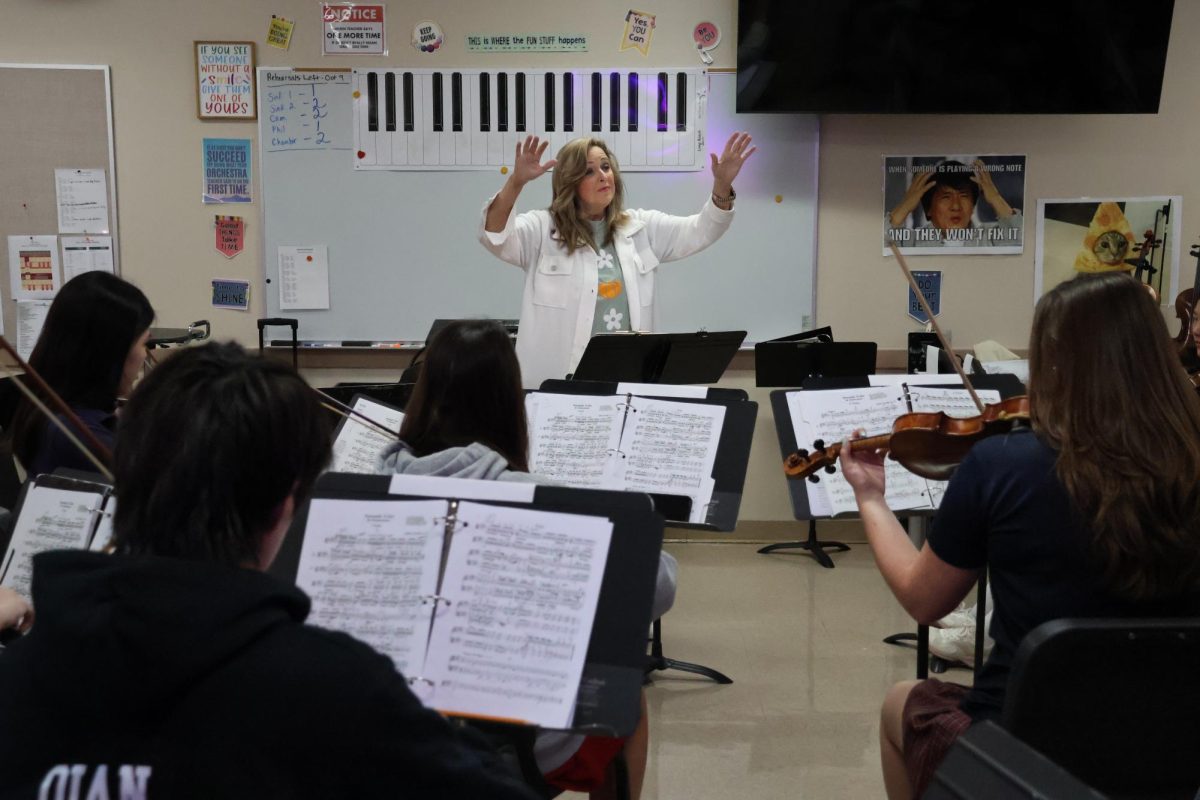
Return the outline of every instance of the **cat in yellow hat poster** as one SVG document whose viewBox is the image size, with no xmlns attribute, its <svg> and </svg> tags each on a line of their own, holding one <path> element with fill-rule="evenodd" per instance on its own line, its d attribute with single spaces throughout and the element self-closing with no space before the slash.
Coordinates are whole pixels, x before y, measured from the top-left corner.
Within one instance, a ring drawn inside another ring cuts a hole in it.
<svg viewBox="0 0 1200 800">
<path fill-rule="evenodd" d="M 1129 272 L 1153 288 L 1162 303 L 1172 302 L 1178 292 L 1180 243 L 1177 230 L 1181 213 L 1181 196 L 1153 196 L 1149 197 L 1111 198 L 1046 199 L 1038 201 L 1035 252 L 1034 302 L 1057 284 L 1078 274 L 1117 271 Z"/>
</svg>

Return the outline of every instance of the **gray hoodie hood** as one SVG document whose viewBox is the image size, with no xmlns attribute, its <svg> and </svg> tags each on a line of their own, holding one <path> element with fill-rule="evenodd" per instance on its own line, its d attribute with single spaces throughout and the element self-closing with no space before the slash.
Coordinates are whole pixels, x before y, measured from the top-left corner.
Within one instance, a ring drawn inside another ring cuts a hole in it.
<svg viewBox="0 0 1200 800">
<path fill-rule="evenodd" d="M 551 483 L 528 473 L 510 470 L 507 459 L 485 445 L 477 442 L 464 447 L 454 447 L 424 456 L 416 456 L 405 442 L 396 442 L 382 452 L 380 458 L 380 471 L 389 474 L 405 474 L 485 480 L 496 480 L 529 483 Z"/>
</svg>

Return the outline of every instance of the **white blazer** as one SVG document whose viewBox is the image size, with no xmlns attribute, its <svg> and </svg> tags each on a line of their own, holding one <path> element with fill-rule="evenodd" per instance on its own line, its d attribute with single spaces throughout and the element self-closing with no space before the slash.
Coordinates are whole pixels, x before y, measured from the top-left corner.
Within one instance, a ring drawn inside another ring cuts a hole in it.
<svg viewBox="0 0 1200 800">
<path fill-rule="evenodd" d="M 497 234 L 484 230 L 485 216 L 494 196 L 484 204 L 479 230 L 479 242 L 497 257 L 526 271 L 516 348 L 525 388 L 538 388 L 544 379 L 563 378 L 575 369 L 592 334 L 598 282 L 598 259 L 596 253 L 585 246 L 570 255 L 556 239 L 552 218 L 546 209 L 509 215 L 505 229 Z M 651 210 L 636 209 L 628 211 L 628 220 L 615 231 L 614 244 L 629 302 L 631 329 L 638 332 L 655 328 L 655 280 L 658 264 L 683 258 L 706 248 L 722 236 L 733 220 L 733 211 L 723 211 L 707 199 L 699 213 L 685 218 Z"/>
</svg>

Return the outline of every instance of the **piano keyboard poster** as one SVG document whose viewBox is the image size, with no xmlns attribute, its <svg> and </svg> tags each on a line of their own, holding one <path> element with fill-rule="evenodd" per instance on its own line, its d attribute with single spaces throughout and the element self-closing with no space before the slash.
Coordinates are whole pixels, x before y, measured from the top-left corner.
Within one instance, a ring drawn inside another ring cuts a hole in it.
<svg viewBox="0 0 1200 800">
<path fill-rule="evenodd" d="M 606 69 L 563 71 L 542 70 L 398 69 L 356 69 L 353 74 L 355 167 L 361 170 L 488 170 L 509 163 L 518 141 L 531 134 L 549 140 L 552 154 L 573 138 L 592 135 L 606 139 L 624 171 L 697 171 L 707 168 L 704 137 L 707 76 L 702 69 L 649 70 L 645 71 Z"/>
</svg>

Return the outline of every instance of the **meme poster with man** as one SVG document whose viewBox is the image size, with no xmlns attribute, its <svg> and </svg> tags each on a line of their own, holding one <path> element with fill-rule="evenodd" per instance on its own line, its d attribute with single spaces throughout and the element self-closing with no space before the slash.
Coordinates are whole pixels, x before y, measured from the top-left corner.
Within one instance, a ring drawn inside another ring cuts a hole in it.
<svg viewBox="0 0 1200 800">
<path fill-rule="evenodd" d="M 1021 155 L 910 155 L 906 156 L 884 156 L 884 214 L 883 255 L 890 255 L 889 243 L 894 242 L 904 254 L 937 255 L 1003 255 L 1022 254 L 1024 247 L 1024 202 L 1026 157 Z"/>
</svg>

